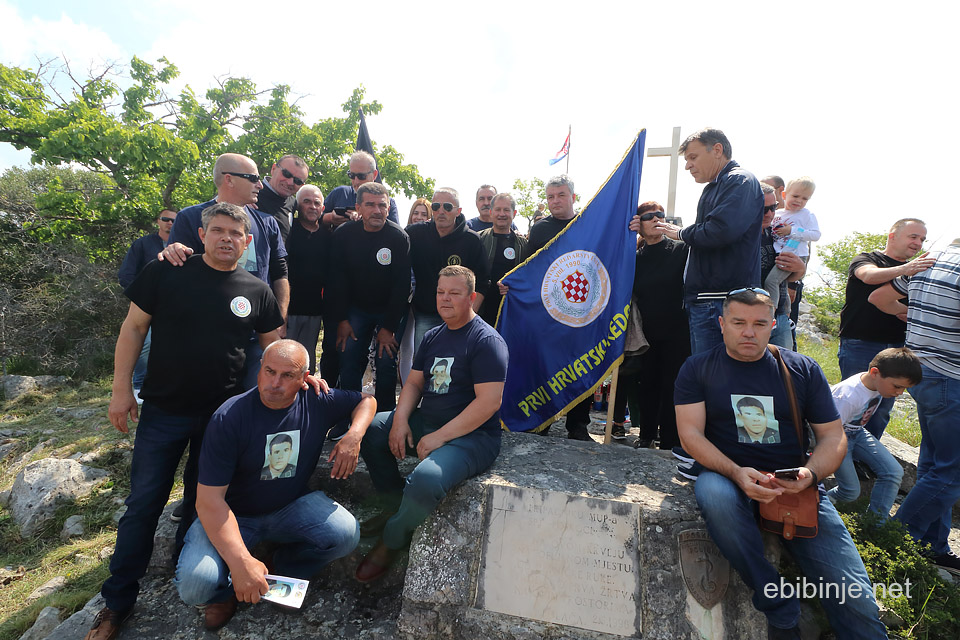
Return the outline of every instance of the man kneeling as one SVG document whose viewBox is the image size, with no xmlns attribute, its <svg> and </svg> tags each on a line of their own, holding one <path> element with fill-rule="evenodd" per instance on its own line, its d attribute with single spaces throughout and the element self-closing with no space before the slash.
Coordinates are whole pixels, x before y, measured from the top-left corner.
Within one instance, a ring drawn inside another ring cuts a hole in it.
<svg viewBox="0 0 960 640">
<path fill-rule="evenodd" d="M 682 367 L 675 385 L 677 424 L 683 448 L 707 469 L 699 474 L 695 487 L 696 497 L 711 537 L 754 594 L 752 604 L 768 618 L 768 638 L 800 638 L 798 624 L 800 609 L 794 590 L 782 589 L 779 573 L 764 556 L 764 545 L 755 517 L 755 502 L 769 503 L 781 494 L 797 494 L 837 469 L 846 452 L 846 443 L 837 411 L 823 372 L 812 359 L 784 349 L 779 351 L 790 373 L 801 419 L 809 422 L 817 439 L 812 453 L 800 467 L 795 480 L 776 478 L 769 471 L 799 466 L 801 448 L 777 359 L 766 349 L 773 326 L 774 310 L 771 300 L 762 289 L 742 289 L 726 294 L 720 320 L 723 344 L 690 357 Z M 809 582 L 817 583 L 820 598 L 837 638 L 886 638 L 869 578 L 847 529 L 824 492 L 818 492 L 818 534 L 812 538 L 783 539 L 783 543 Z M 760 405 L 763 420 L 754 425 L 744 411 L 748 405 Z M 742 437 L 740 424 L 764 437 Z M 802 452 L 810 450 L 805 428 Z"/>
<path fill-rule="evenodd" d="M 333 390 L 321 395 L 301 389 L 308 365 L 307 351 L 293 340 L 280 340 L 269 345 L 263 354 L 257 388 L 226 401 L 212 417 L 204 437 L 200 459 L 197 504 L 198 519 L 188 530 L 178 564 L 175 581 L 182 601 L 192 605 L 205 604 L 205 628 L 215 630 L 226 624 L 236 611 L 238 601 L 256 603 L 270 589 L 263 575 L 270 573 L 309 580 L 327 563 L 351 553 L 359 541 L 359 526 L 351 513 L 320 491 L 310 492 L 306 486 L 316 466 L 329 427 L 350 416 L 351 428 L 334 448 L 327 461 L 333 462 L 331 477 L 341 479 L 350 476 L 356 468 L 361 442 L 377 407 L 372 396 L 351 391 Z M 270 568 L 250 554 L 249 550 L 259 542 L 279 543 Z"/>
<path fill-rule="evenodd" d="M 374 581 L 387 571 L 397 552 L 408 546 L 416 526 L 422 523 L 448 491 L 461 482 L 486 470 L 499 454 L 501 435 L 499 413 L 508 360 L 507 346 L 497 332 L 473 312 L 472 304 L 476 297 L 474 273 L 463 266 L 447 266 L 440 271 L 437 287 L 437 307 L 444 324 L 428 331 L 417 349 L 411 372 L 403 388 L 395 411 L 378 413 L 363 440 L 361 452 L 375 487 L 385 501 L 385 512 L 363 524 L 360 531 L 365 536 L 383 534 L 378 543 L 357 567 L 356 578 L 362 582 Z M 409 454 L 418 456 L 421 461 L 405 482 L 399 472 L 397 462 Z"/>
</svg>

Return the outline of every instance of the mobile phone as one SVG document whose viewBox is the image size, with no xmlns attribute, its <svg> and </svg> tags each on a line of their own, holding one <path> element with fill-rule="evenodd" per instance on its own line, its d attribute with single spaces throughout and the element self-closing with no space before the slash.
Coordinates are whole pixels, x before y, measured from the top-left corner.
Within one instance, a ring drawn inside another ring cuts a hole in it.
<svg viewBox="0 0 960 640">
<path fill-rule="evenodd" d="M 800 468 L 790 468 L 788 469 L 782 469 L 774 471 L 774 477 L 782 479 L 797 480 Z"/>
<path fill-rule="evenodd" d="M 334 213 L 339 216 L 344 217 L 348 217 L 348 208 L 346 207 L 335 207 L 334 209 Z"/>
</svg>

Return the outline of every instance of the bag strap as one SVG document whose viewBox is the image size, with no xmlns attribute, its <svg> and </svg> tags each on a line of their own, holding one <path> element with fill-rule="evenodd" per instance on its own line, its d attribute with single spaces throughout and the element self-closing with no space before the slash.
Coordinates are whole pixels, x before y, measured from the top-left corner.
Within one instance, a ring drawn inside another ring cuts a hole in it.
<svg viewBox="0 0 960 640">
<path fill-rule="evenodd" d="M 802 422 L 791 374 L 784 361 L 778 347 L 772 344 L 768 344 L 767 347 L 777 360 L 782 378 L 790 405 L 792 418 L 793 420 L 799 446 L 801 450 L 801 467 L 805 462 L 805 454 L 801 426 Z"/>
</svg>

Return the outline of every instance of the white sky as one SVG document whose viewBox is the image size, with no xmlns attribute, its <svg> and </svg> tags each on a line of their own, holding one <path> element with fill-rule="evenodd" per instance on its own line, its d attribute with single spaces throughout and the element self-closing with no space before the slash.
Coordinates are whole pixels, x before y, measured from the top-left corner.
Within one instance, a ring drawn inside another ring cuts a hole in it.
<svg viewBox="0 0 960 640">
<path fill-rule="evenodd" d="M 182 70 L 180 80 L 201 95 L 218 75 L 245 75 L 264 88 L 278 82 L 291 85 L 310 121 L 342 114 L 340 106 L 360 83 L 385 109 L 367 122 L 374 141 L 395 146 L 427 176 L 460 190 L 467 218 L 476 214 L 472 195 L 482 182 L 507 190 L 515 178 L 549 177 L 558 171 L 547 165 L 573 125 L 570 172 L 584 203 L 606 179 L 638 130 L 647 128 L 647 146 L 668 146 L 674 125 L 684 136 L 705 125 L 724 129 L 731 141 L 736 161 L 759 176 L 776 173 L 787 179 L 807 173 L 819 185 L 809 207 L 818 217 L 825 242 L 836 240 L 855 230 L 881 232 L 899 217 L 916 216 L 928 221 L 929 239 L 939 248 L 960 234 L 954 202 L 939 199 L 960 165 L 954 145 L 936 140 L 953 122 L 958 103 L 949 78 L 956 70 L 957 3 L 919 1 L 859 3 L 829 2 L 607 2 L 395 2 L 337 3 L 158 0 L 88 2 L 0 0 L 0 62 L 32 67 L 37 59 L 66 54 L 78 71 L 105 60 L 127 63 L 133 54 L 150 61 L 165 55 Z M 640 198 L 667 202 L 668 160 L 646 159 Z M 680 166 L 677 213 L 690 223 L 701 189 Z M 0 169 L 28 162 L 28 155 L 0 143 Z M 402 218 L 410 205 L 398 198 Z"/>
</svg>

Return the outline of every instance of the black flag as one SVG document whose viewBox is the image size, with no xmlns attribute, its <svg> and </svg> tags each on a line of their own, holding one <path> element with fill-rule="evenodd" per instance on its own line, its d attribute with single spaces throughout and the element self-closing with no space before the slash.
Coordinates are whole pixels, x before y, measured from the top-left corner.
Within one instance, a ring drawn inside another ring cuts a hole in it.
<svg viewBox="0 0 960 640">
<path fill-rule="evenodd" d="M 355 148 L 358 151 L 364 151 L 368 153 L 376 159 L 371 140 L 368 132 L 364 114 L 362 108 L 358 108 L 359 116 L 359 125 Z M 381 175 L 378 173 L 376 180 L 377 183 L 382 183 Z"/>
</svg>

